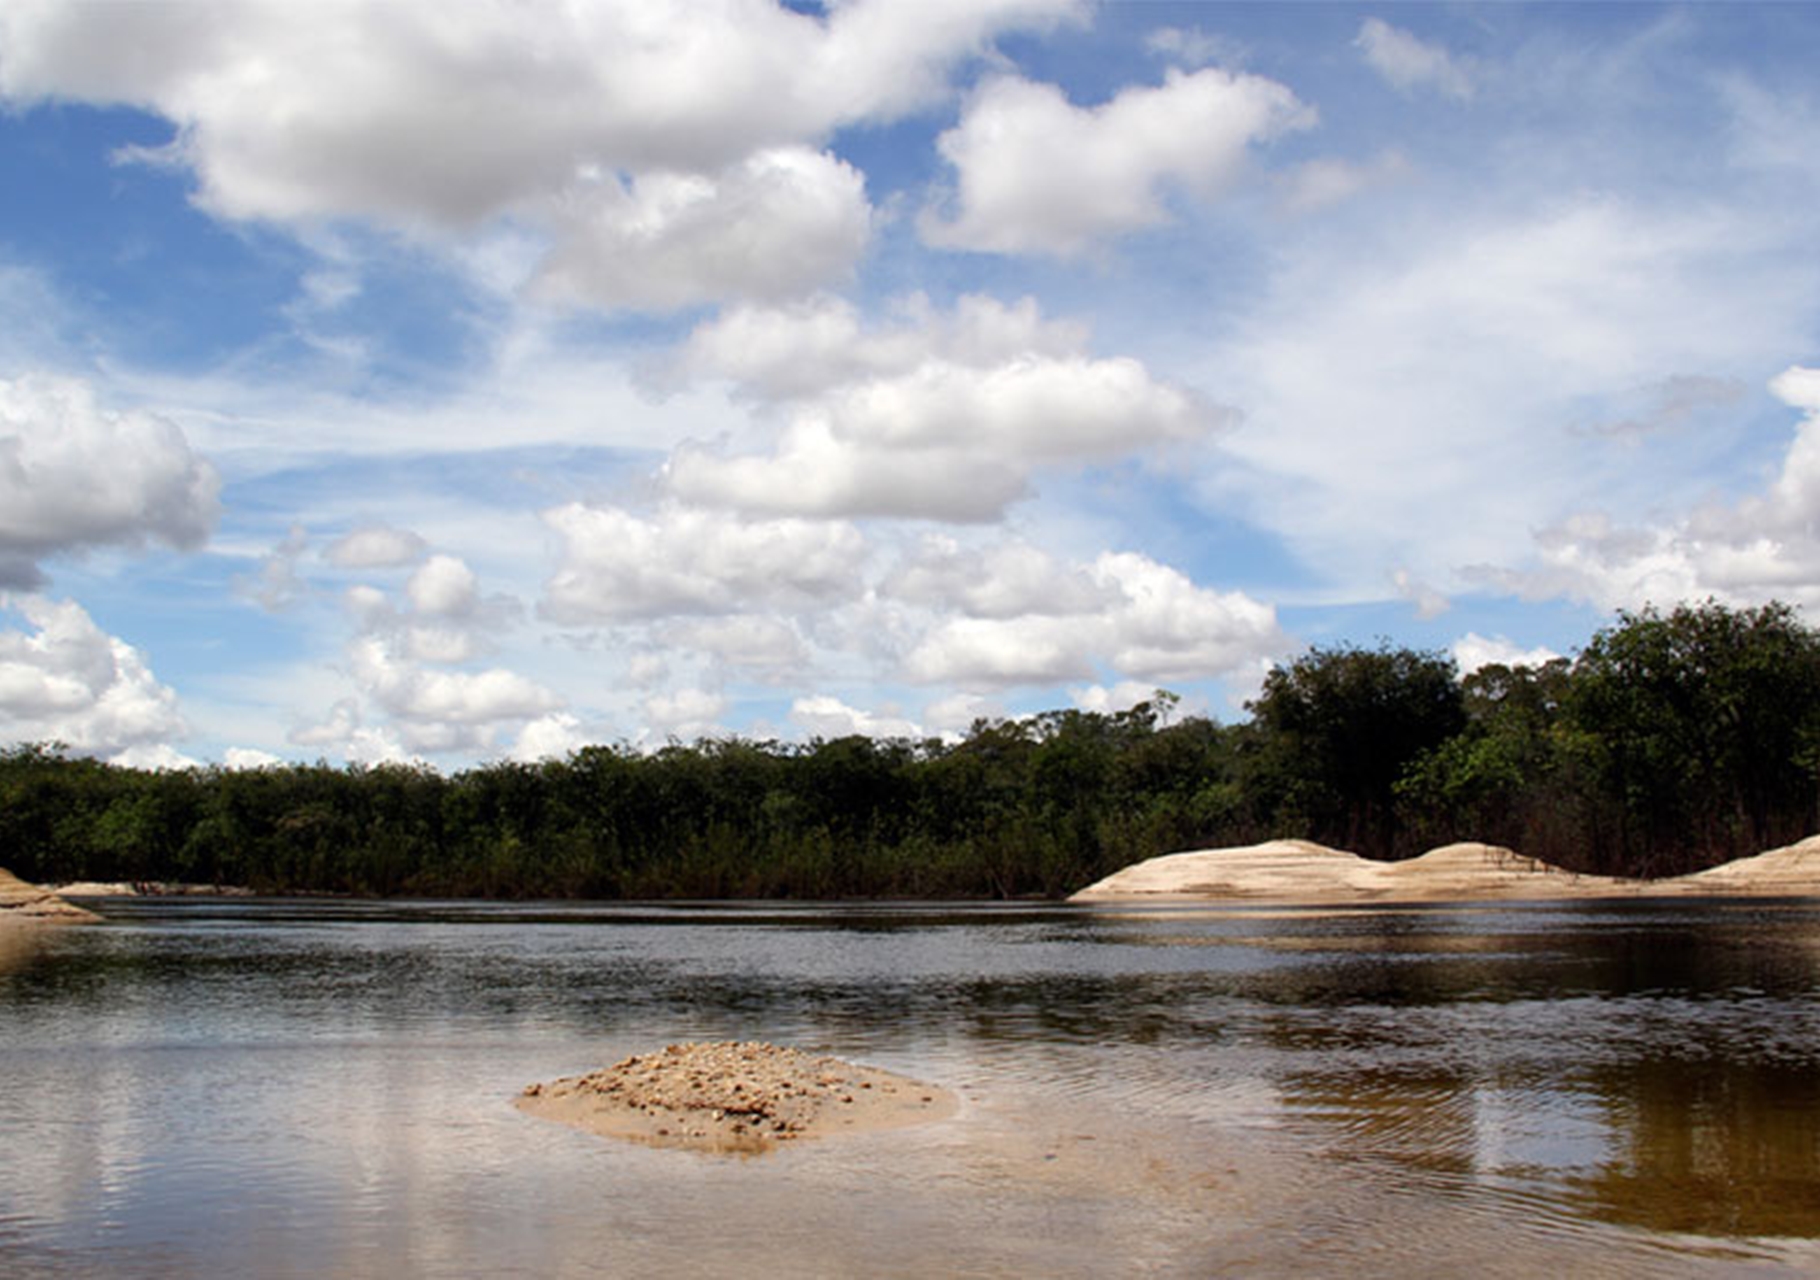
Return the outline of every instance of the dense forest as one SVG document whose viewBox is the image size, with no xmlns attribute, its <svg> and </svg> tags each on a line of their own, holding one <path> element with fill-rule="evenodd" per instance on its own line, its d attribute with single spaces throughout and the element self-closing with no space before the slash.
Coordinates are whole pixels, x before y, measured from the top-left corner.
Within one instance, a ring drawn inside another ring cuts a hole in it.
<svg viewBox="0 0 1820 1280">
<path fill-rule="evenodd" d="M 1171 694 L 1114 715 L 1070 710 L 975 724 L 962 741 L 838 739 L 799 744 L 716 739 L 649 752 L 597 745 L 543 764 L 492 763 L 446 777 L 426 767 L 295 765 L 246 770 L 135 771 L 69 756 L 52 743 L 0 751 L 0 863 L 30 880 L 178 881 L 246 885 L 263 891 L 511 897 L 998 897 L 1065 894 L 1129 862 L 1176 850 L 1298 835 L 1379 858 L 1402 858 L 1454 839 L 1485 839 L 1576 870 L 1646 876 L 1684 873 L 1820 831 L 1820 636 L 1783 604 L 1736 610 L 1713 602 L 1620 615 L 1573 659 L 1460 673 L 1446 654 L 1386 646 L 1317 648 L 1269 674 L 1244 723 L 1176 716 Z"/>
</svg>

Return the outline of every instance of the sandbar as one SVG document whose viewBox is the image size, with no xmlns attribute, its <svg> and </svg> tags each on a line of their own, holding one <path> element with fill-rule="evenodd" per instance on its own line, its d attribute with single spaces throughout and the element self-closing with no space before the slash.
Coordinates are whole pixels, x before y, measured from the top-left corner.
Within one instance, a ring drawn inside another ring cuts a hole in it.
<svg viewBox="0 0 1820 1280">
<path fill-rule="evenodd" d="M 956 1112 L 959 1100 L 949 1091 L 879 1069 L 763 1042 L 690 1042 L 630 1057 L 593 1073 L 527 1086 L 514 1103 L 523 1112 L 597 1134 L 656 1146 L 753 1155 L 772 1150 L 781 1143 L 899 1128 L 947 1118 Z"/>
<path fill-rule="evenodd" d="M 1276 840 L 1254 845 L 1169 854 L 1133 864 L 1073 894 L 1068 901 L 1123 903 L 1144 902 L 1336 905 L 1574 899 L 1820 896 L 1820 835 L 1794 844 L 1677 878 L 1638 879 L 1578 874 L 1500 846 L 1471 842 L 1453 843 L 1401 862 L 1380 862 L 1304 840 Z"/>
<path fill-rule="evenodd" d="M 0 867 L 0 921 L 59 923 L 77 923 L 94 921 L 101 918 L 94 913 L 66 901 L 56 893 L 25 881 Z"/>
</svg>

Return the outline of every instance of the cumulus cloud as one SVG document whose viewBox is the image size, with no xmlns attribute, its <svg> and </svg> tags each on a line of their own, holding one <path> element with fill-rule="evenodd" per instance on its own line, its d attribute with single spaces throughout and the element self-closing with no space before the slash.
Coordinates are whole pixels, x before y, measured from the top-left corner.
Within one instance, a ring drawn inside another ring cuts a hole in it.
<svg viewBox="0 0 1820 1280">
<path fill-rule="evenodd" d="M 1266 78 L 1210 68 L 1192 72 L 1171 69 L 1160 87 L 1131 87 L 1097 107 L 1075 107 L 1057 87 L 1007 75 L 992 79 L 974 93 L 959 124 L 939 137 L 938 148 L 956 172 L 951 214 L 928 210 L 919 223 L 923 236 L 934 245 L 1003 253 L 1076 254 L 1097 240 L 1154 226 L 1169 220 L 1168 195 L 1177 192 L 1202 202 L 1220 196 L 1241 172 L 1253 145 L 1311 125 L 1315 114 L 1282 85 Z"/>
<path fill-rule="evenodd" d="M 588 625 L 693 614 L 716 615 L 746 612 L 758 606 L 791 608 L 853 595 L 867 551 L 863 537 L 850 524 L 790 519 L 748 521 L 723 513 L 668 504 L 648 519 L 625 510 L 573 503 L 544 512 L 545 522 L 563 538 L 563 562 L 546 585 L 539 613 L 562 625 Z"/>
<path fill-rule="evenodd" d="M 184 550 L 205 542 L 217 518 L 220 481 L 215 469 L 192 451 L 181 430 L 165 419 L 142 412 L 121 413 L 102 408 L 85 382 L 36 374 L 12 381 L 0 380 L 0 587 L 31 587 L 43 582 L 41 559 L 104 546 L 136 547 L 154 541 Z"/>
<path fill-rule="evenodd" d="M 958 685 L 971 689 L 990 689 L 1091 679 L 1095 673 L 1093 641 L 1081 619 L 1036 615 L 993 619 L 955 618 L 937 625 L 905 659 L 905 675 L 917 682 Z"/>
<path fill-rule="evenodd" d="M 883 322 L 868 324 L 852 301 L 826 294 L 819 294 L 785 306 L 734 306 L 694 329 L 669 369 L 674 376 L 725 379 L 739 392 L 763 402 L 805 400 L 835 389 L 904 376 L 927 364 L 987 368 L 1030 357 L 1069 358 L 1085 352 L 1090 334 L 1082 323 L 1045 317 L 1034 299 L 1027 297 L 1011 302 L 980 294 L 961 295 L 945 313 L 920 293 L 895 300 Z"/>
<path fill-rule="evenodd" d="M 407 748 L 428 753 L 485 749 L 491 745 L 498 728 L 537 718 L 560 709 L 563 700 L 549 689 L 517 673 L 499 667 L 476 671 L 432 670 L 393 652 L 379 636 L 358 637 L 349 647 L 350 670 L 357 687 L 389 715 L 391 725 Z"/>
<path fill-rule="evenodd" d="M 439 553 L 431 557 L 416 570 L 406 584 L 405 594 L 418 614 L 433 617 L 459 619 L 472 617 L 479 605 L 478 578 L 471 568 L 459 558 Z"/>
<path fill-rule="evenodd" d="M 1468 675 L 1490 665 L 1538 667 L 1563 655 L 1543 646 L 1525 649 L 1501 636 L 1487 638 L 1475 632 L 1470 632 L 1455 641 L 1450 649 L 1461 675 Z"/>
<path fill-rule="evenodd" d="M 170 740 L 187 734 L 174 691 L 157 681 L 139 650 L 100 629 L 79 604 L 32 595 L 0 597 L 0 604 L 21 614 L 32 630 L 0 630 L 0 739 L 17 742 L 61 741 L 82 754 L 159 765 Z"/>
<path fill-rule="evenodd" d="M 1123 712 L 1155 698 L 1157 694 L 1156 686 L 1139 681 L 1121 681 L 1110 688 L 1095 685 L 1069 690 L 1070 696 L 1080 710 L 1102 714 L 1114 714 Z"/>
<path fill-rule="evenodd" d="M 656 637 L 666 649 L 703 655 L 718 668 L 734 668 L 759 679 L 780 681 L 798 676 L 810 662 L 810 650 L 796 626 L 786 619 L 753 614 L 735 616 L 679 619 L 659 627 Z"/>
<path fill-rule="evenodd" d="M 871 233 L 871 214 L 860 173 L 832 156 L 800 147 L 762 151 L 726 171 L 709 175 L 669 172 L 640 175 L 624 184 L 611 176 L 566 197 L 554 219 L 558 245 L 541 266 L 536 283 L 546 295 L 580 302 L 647 310 L 672 310 L 729 297 L 780 301 L 842 278 L 863 251 Z"/>
<path fill-rule="evenodd" d="M 1091 612 L 1030 612 L 1004 617 L 956 617 L 937 623 L 905 657 L 905 675 L 922 683 L 951 683 L 972 690 L 1092 680 L 1103 666 L 1126 678 L 1153 681 L 1204 679 L 1230 675 L 1282 650 L 1285 642 L 1272 608 L 1239 592 L 1223 593 L 1198 586 L 1180 572 L 1137 553 L 1104 553 L 1085 569 L 1086 577 L 1109 603 Z"/>
<path fill-rule="evenodd" d="M 932 701 L 923 709 L 923 719 L 929 728 L 950 738 L 961 736 L 977 721 L 1003 719 L 1007 713 L 1004 705 L 996 699 L 975 693 L 961 692 Z"/>
<path fill-rule="evenodd" d="M 919 725 L 891 711 L 873 713 L 851 706 L 834 696 L 822 694 L 798 698 L 793 701 L 789 716 L 813 738 L 834 739 L 856 735 L 873 738 L 919 738 L 923 734 Z"/>
<path fill-rule="evenodd" d="M 405 582 L 400 603 L 377 587 L 361 583 L 347 589 L 342 600 L 362 633 L 386 638 L 412 660 L 446 665 L 466 662 L 491 648 L 495 639 L 522 617 L 522 603 L 505 593 L 482 597 L 478 577 L 462 558 L 439 553 L 424 560 Z"/>
<path fill-rule="evenodd" d="M 1004 305 L 969 297 L 943 316 L 912 299 L 910 322 L 865 329 L 846 305 L 824 302 L 776 311 L 744 310 L 697 332 L 678 367 L 689 373 L 726 377 L 751 394 L 776 400 L 787 412 L 787 421 L 771 453 L 735 454 L 700 445 L 677 449 L 663 477 L 671 492 L 685 500 L 755 513 L 926 518 L 963 522 L 992 521 L 1029 492 L 1032 473 L 1040 466 L 1103 460 L 1205 435 L 1225 423 L 1227 414 L 1187 389 L 1155 378 L 1136 359 L 1090 357 L 1080 326 L 1045 321 L 1032 304 Z"/>
<path fill-rule="evenodd" d="M 594 303 L 666 307 L 729 294 L 763 296 L 841 275 L 865 241 L 866 209 L 856 175 L 831 156 L 803 148 L 843 124 L 893 119 L 944 94 L 952 67 L 987 51 L 998 32 L 1047 27 L 1080 11 L 1074 0 L 903 5 L 862 0 L 814 17 L 765 0 L 545 5 L 378 0 L 337 5 L 333 17 L 282 0 L 120 6 L 23 2 L 0 10 L 0 95 L 16 106 L 57 99 L 131 105 L 159 113 L 177 128 L 167 147 L 127 153 L 194 172 L 199 203 L 221 217 L 303 223 L 356 217 L 410 230 L 468 231 L 507 217 L 540 229 L 556 242 L 545 281 Z"/>
<path fill-rule="evenodd" d="M 566 712 L 554 712 L 529 721 L 520 729 L 507 754 L 511 760 L 528 763 L 565 758 L 589 743 L 578 718 Z"/>
<path fill-rule="evenodd" d="M 642 707 L 646 724 L 654 736 L 674 739 L 685 742 L 722 736 L 727 732 L 718 720 L 726 712 L 727 704 L 724 695 L 703 690 L 686 688 L 667 693 L 654 694 L 643 700 Z"/>
<path fill-rule="evenodd" d="M 1009 618 L 1031 614 L 1082 615 L 1115 602 L 1118 594 L 1097 581 L 1084 567 L 1064 564 L 1050 554 L 1023 541 L 1005 541 L 982 548 L 966 546 L 949 535 L 925 535 L 912 553 L 881 582 L 881 592 L 894 599 L 942 611 L 957 609 L 974 618 Z"/>
<path fill-rule="evenodd" d="M 428 548 L 425 540 L 413 532 L 382 525 L 363 525 L 352 530 L 330 544 L 323 553 L 326 560 L 337 568 L 358 569 L 403 567 L 420 559 Z"/>
<path fill-rule="evenodd" d="M 1373 70 L 1404 93 L 1427 87 L 1454 99 L 1470 99 L 1475 88 L 1466 67 L 1442 46 L 1421 40 L 1411 33 L 1373 17 L 1365 20 L 1354 43 Z"/>
</svg>

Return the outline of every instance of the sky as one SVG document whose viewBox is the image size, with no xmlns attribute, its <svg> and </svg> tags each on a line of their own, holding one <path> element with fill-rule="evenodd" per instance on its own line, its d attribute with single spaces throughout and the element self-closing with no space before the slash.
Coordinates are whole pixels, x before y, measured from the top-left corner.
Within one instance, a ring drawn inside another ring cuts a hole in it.
<svg viewBox="0 0 1820 1280">
<path fill-rule="evenodd" d="M 974 721 L 1069 707 L 1114 712 L 1167 689 L 1182 712 L 1235 721 L 1269 669 L 1317 646 L 1407 644 L 1476 665 L 1570 655 L 1620 610 L 1692 600 L 1820 605 L 1820 7 L 1805 5 L 1246 5 L 1010 0 L 648 1 L 10 0 L 0 7 L 0 743 L 63 742 L 72 752 L 139 767 L 422 761 L 442 769 L 562 756 L 584 745 L 964 734 Z"/>
</svg>

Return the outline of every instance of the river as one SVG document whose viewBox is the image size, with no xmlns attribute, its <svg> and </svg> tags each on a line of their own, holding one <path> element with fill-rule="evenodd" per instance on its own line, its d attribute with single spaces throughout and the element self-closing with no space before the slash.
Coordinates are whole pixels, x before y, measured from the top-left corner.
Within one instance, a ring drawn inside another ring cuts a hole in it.
<svg viewBox="0 0 1820 1280">
<path fill-rule="evenodd" d="M 1302 911 L 1035 905 L 519 904 L 113 899 L 101 925 L 39 931 L 0 948 L 0 1273 L 10 1277 L 823 1276 L 1483 1276 L 1790 1275 L 1820 1273 L 1820 903 L 1631 903 Z M 678 1040 L 762 1039 L 831 1053 L 950 1087 L 963 1099 L 957 1116 L 922 1128 L 794 1145 L 747 1158 L 641 1147 L 542 1123 L 510 1106 L 519 1088 Z"/>
</svg>

